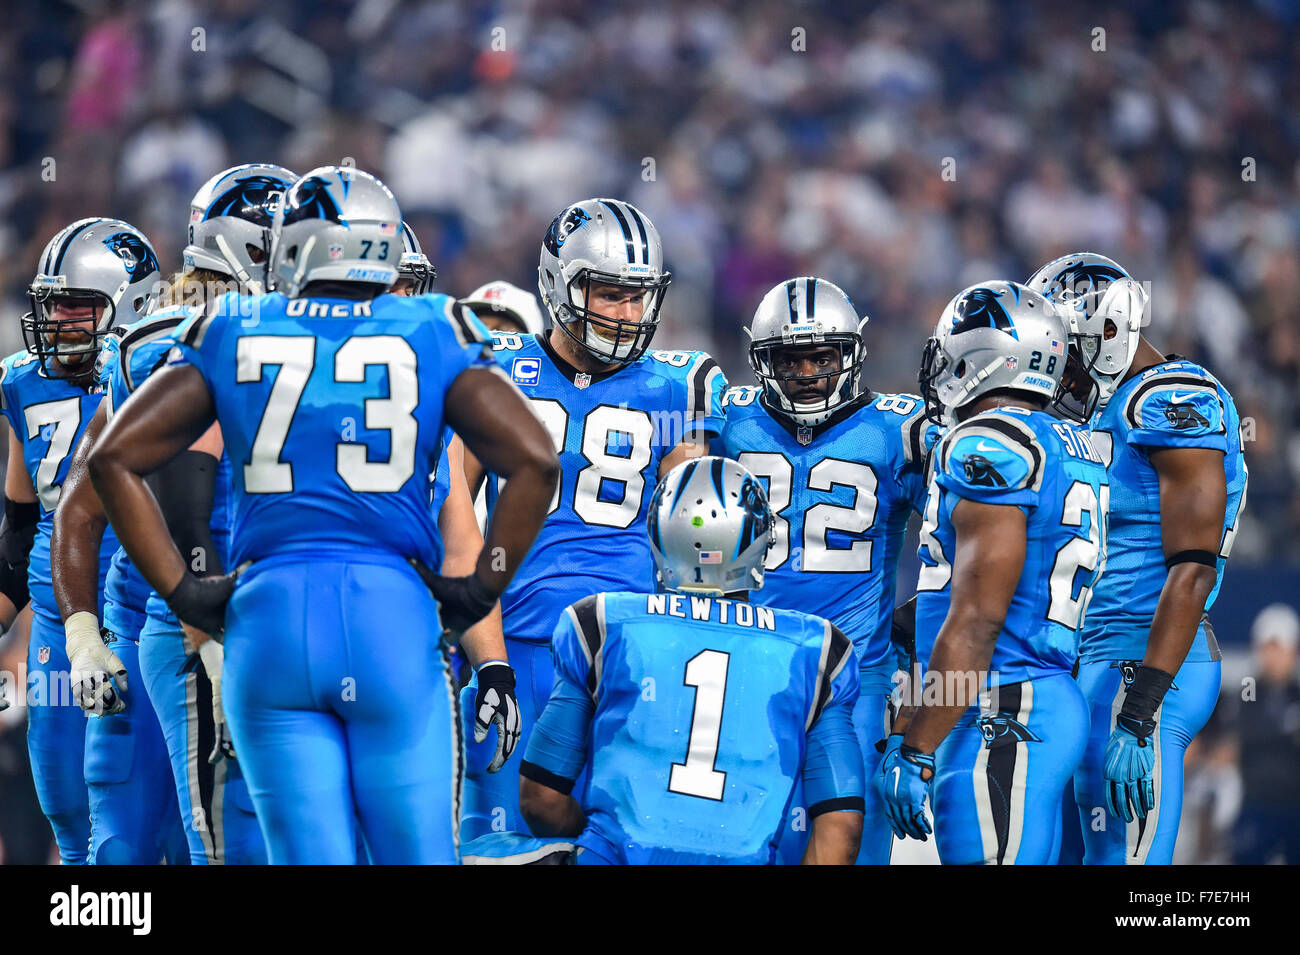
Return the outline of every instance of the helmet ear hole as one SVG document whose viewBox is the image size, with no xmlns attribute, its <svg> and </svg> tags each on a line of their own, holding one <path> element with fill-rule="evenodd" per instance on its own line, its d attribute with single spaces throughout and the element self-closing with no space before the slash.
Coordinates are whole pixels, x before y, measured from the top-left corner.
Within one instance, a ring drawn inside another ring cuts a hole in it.
<svg viewBox="0 0 1300 955">
<path fill-rule="evenodd" d="M 960 378 L 964 377 L 966 369 L 966 361 L 963 359 L 956 364 L 954 371 L 955 376 L 960 379 Z"/>
</svg>

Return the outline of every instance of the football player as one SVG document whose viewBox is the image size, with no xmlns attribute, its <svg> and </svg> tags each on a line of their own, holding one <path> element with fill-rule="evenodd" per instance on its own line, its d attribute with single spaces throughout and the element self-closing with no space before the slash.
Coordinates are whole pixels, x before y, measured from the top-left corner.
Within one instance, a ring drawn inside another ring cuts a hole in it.
<svg viewBox="0 0 1300 955">
<path fill-rule="evenodd" d="M 409 225 L 404 221 L 401 226 L 403 250 L 398 265 L 398 278 L 390 290 L 392 294 L 408 296 L 429 294 L 432 290 L 432 283 L 437 277 L 437 270 L 423 252 L 417 237 Z"/>
<path fill-rule="evenodd" d="M 99 355 L 116 347 L 113 329 L 142 317 L 157 292 L 158 257 L 143 234 L 125 221 L 90 217 L 66 226 L 46 245 L 29 292 L 31 311 L 21 320 L 26 348 L 0 363 L 0 409 L 11 424 L 6 489 L 6 530 L 3 590 L 17 611 L 30 600 L 33 608 L 28 659 L 28 744 L 38 798 L 53 828 L 63 863 L 85 864 L 90 837 L 90 809 L 86 779 L 117 771 L 85 757 L 86 711 L 100 714 L 120 710 L 127 687 L 123 662 L 105 648 L 98 625 L 101 595 L 117 541 L 110 534 L 88 559 L 94 580 L 93 613 L 65 648 L 64 629 L 51 578 L 50 543 L 55 513 L 73 450 L 104 396 L 96 372 Z M 120 677 L 121 684 L 95 680 L 92 674 L 103 669 Z"/>
<path fill-rule="evenodd" d="M 127 597 L 138 595 L 140 622 L 134 628 L 113 629 L 131 603 L 116 607 L 106 599 L 105 627 L 116 636 L 110 648 L 126 663 L 129 677 L 139 689 L 124 713 L 107 718 L 100 732 L 92 722 L 87 745 L 96 758 L 124 774 L 96 805 L 92 784 L 92 855 L 133 864 L 156 862 L 160 822 L 175 816 L 183 825 L 192 864 L 257 864 L 266 862 L 266 850 L 238 763 L 221 759 L 232 754 L 221 702 L 221 646 L 198 632 L 183 633 L 179 621 L 119 549 L 109 579 L 109 599 L 120 576 Z M 108 413 L 163 364 L 190 309 L 230 291 L 259 295 L 264 290 L 271 214 L 282 193 L 297 177 L 283 166 L 246 164 L 220 172 L 197 191 L 189 211 L 189 242 L 183 253 L 184 268 L 173 276 L 160 301 L 170 304 L 129 327 L 107 372 L 108 396 L 75 456 L 55 520 L 55 589 L 70 635 L 78 619 L 90 613 L 93 581 L 84 566 L 107 520 L 83 465 Z M 148 478 L 176 545 L 199 574 L 220 574 L 229 563 L 230 465 L 216 424 L 190 447 Z"/>
<path fill-rule="evenodd" d="M 568 606 L 557 623 L 554 640 L 556 682 L 521 767 L 520 806 L 537 836 L 577 836 L 579 864 L 773 863 L 797 779 L 802 779 L 812 827 L 802 861 L 809 864 L 851 864 L 857 856 L 863 809 L 863 762 L 851 720 L 859 684 L 852 643 L 832 622 L 812 614 L 751 604 L 746 597 L 763 586 L 765 554 L 775 541 L 774 516 L 755 477 L 729 458 L 707 457 L 680 463 L 653 493 L 647 531 L 663 591 L 597 593 Z M 573 787 L 585 764 L 591 773 L 586 793 Z"/>
<path fill-rule="evenodd" d="M 765 587 L 751 599 L 761 605 L 799 609 L 831 620 L 853 639 L 862 682 L 854 720 L 869 776 L 881 761 L 876 742 L 888 736 L 892 682 L 899 663 L 890 639 L 898 558 L 910 513 L 922 509 L 925 498 L 924 462 L 927 437 L 935 427 L 925 419 L 923 402 L 916 395 L 875 393 L 862 385 L 865 318 L 860 318 L 844 291 L 825 279 L 800 277 L 776 285 L 760 302 L 750 327 L 749 359 L 761 386 L 732 387 L 725 396 L 726 428 L 716 447 L 764 481 L 775 517 L 776 543 L 767 556 Z M 875 790 L 868 793 L 859 863 L 887 864 L 892 843 L 890 828 Z M 798 862 L 807 835 L 799 803 L 781 852 L 786 861 Z"/>
<path fill-rule="evenodd" d="M 899 747 L 887 754 L 875 779 L 897 835 L 924 839 L 931 830 L 922 806 L 930 794 L 939 858 L 947 864 L 1052 864 L 1060 851 L 1062 791 L 1083 754 L 1088 731 L 1086 702 L 1072 677 L 1074 633 L 1105 554 L 1106 472 L 1085 431 L 1045 412 L 1060 391 L 1067 355 L 1065 323 L 1041 294 L 1010 282 L 988 282 L 966 289 L 951 301 L 925 351 L 920 379 L 928 414 L 951 425 L 935 450 L 935 475 L 929 489 L 921 537 L 915 625 L 918 656 L 928 665 L 920 703 Z"/>
<path fill-rule="evenodd" d="M 1212 714 L 1220 689 L 1220 652 L 1206 614 L 1217 596 L 1246 497 L 1247 475 L 1234 399 L 1208 369 L 1175 355 L 1162 355 L 1141 333 L 1146 290 L 1113 260 L 1094 253 L 1074 253 L 1045 264 L 1029 280 L 1067 316 L 1073 350 L 1085 372 L 1072 377 L 1073 406 L 1091 427 L 1092 441 L 1107 466 L 1111 484 L 1110 535 L 1105 571 L 1095 588 L 1079 637 L 1079 683 L 1089 703 L 1093 733 L 1073 785 L 1084 838 L 1086 864 L 1170 864 L 1182 812 L 1184 751 Z M 1099 811 L 1103 804 L 1120 825 Z"/>
<path fill-rule="evenodd" d="M 228 294 L 180 326 L 173 354 L 114 415 L 87 462 L 99 495 L 130 556 L 180 620 L 226 641 L 223 698 L 232 736 L 273 864 L 356 862 L 355 819 L 374 863 L 456 862 L 461 726 L 441 638 L 444 626 L 457 635 L 487 614 L 516 570 L 541 524 L 559 472 L 547 433 L 490 357 L 482 324 L 446 295 L 403 297 L 384 294 L 398 277 L 401 213 L 390 191 L 372 175 L 347 167 L 320 167 L 294 183 L 277 209 L 270 265 L 276 292 L 249 300 Z M 243 571 L 214 578 L 190 574 L 142 477 L 202 435 L 218 419 L 232 465 L 234 512 L 230 563 Z M 452 426 L 481 461 L 508 478 L 475 572 L 459 579 L 434 575 L 437 556 L 428 484 L 446 423 Z"/>
<path fill-rule="evenodd" d="M 725 376 L 711 357 L 703 352 L 649 350 L 669 282 L 658 232 L 642 211 L 617 199 L 589 199 L 568 207 L 554 219 L 541 245 L 538 287 L 553 324 L 545 335 L 493 334 L 494 354 L 550 434 L 564 472 L 549 503 L 546 524 L 502 602 L 506 646 L 515 669 L 524 747 L 531 724 L 544 706 L 554 679 L 550 645 L 555 624 L 566 606 L 592 593 L 617 589 L 653 590 L 652 561 L 643 526 L 655 483 L 677 463 L 706 452 L 709 440 L 722 431 Z M 471 748 L 467 761 L 464 825 L 467 840 L 492 831 L 525 831 L 518 809 L 517 762 L 494 776 L 486 776 L 481 755 Z M 466 454 L 469 487 L 476 490 L 485 470 Z M 490 508 L 499 496 L 503 476 L 492 473 L 486 486 Z M 462 692 L 466 709 L 479 688 L 476 679 Z"/>
</svg>

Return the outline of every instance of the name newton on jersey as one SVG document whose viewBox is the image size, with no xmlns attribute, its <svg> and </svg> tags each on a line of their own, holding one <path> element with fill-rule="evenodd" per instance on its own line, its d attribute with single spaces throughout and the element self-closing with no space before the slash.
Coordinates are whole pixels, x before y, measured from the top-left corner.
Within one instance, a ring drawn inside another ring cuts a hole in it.
<svg viewBox="0 0 1300 955">
<path fill-rule="evenodd" d="M 742 627 L 756 627 L 761 630 L 776 631 L 773 608 L 752 605 L 747 602 L 719 598 L 701 597 L 679 594 L 647 594 L 647 613 L 734 625 Z"/>
</svg>

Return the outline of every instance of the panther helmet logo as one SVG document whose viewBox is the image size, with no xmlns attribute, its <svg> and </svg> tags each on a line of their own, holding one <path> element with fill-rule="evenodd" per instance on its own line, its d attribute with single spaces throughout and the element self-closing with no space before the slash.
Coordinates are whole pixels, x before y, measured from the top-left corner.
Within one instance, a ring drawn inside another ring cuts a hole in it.
<svg viewBox="0 0 1300 955">
<path fill-rule="evenodd" d="M 312 176 L 301 181 L 291 188 L 283 200 L 284 210 L 283 224 L 286 225 L 303 220 L 316 218 L 336 222 L 341 222 L 341 211 L 329 191 L 329 184 L 321 176 Z"/>
<path fill-rule="evenodd" d="M 213 201 L 206 213 L 206 218 L 232 216 L 246 220 L 267 228 L 271 227 L 273 214 L 288 183 L 270 176 L 257 175 L 247 177 L 237 182 Z"/>
<path fill-rule="evenodd" d="M 138 235 L 130 232 L 122 231 L 111 234 L 103 240 L 106 247 L 121 259 L 132 284 L 136 283 L 152 273 L 159 271 L 159 264 L 153 252 Z"/>
<path fill-rule="evenodd" d="M 1006 487 L 1006 482 L 989 459 L 981 455 L 972 454 L 964 459 L 963 464 L 964 471 L 967 482 L 975 486 L 998 487 Z"/>
<path fill-rule="evenodd" d="M 545 236 L 544 243 L 550 252 L 557 255 L 568 237 L 592 218 L 586 211 L 579 207 L 575 206 L 555 218 L 552 222 Z"/>
</svg>

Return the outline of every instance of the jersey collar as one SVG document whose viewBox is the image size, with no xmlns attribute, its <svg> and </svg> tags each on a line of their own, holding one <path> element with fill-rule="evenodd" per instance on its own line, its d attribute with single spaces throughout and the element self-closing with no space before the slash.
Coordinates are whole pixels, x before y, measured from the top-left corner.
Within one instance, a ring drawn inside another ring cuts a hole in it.
<svg viewBox="0 0 1300 955">
<path fill-rule="evenodd" d="M 582 375 L 585 379 L 584 388 L 591 383 L 606 379 L 629 366 L 622 365 L 603 372 L 587 373 L 576 368 L 560 355 L 555 350 L 549 341 L 548 334 L 544 332 L 533 336 L 538 344 L 560 372 L 573 384 L 577 385 L 577 378 Z"/>
<path fill-rule="evenodd" d="M 760 404 L 769 415 L 794 438 L 798 441 L 801 431 L 805 436 L 807 441 L 800 441 L 801 444 L 809 444 L 820 435 L 854 414 L 876 397 L 875 393 L 869 390 L 860 394 L 849 402 L 836 409 L 826 421 L 810 427 L 798 424 L 767 404 L 765 390 L 760 396 Z"/>
</svg>

